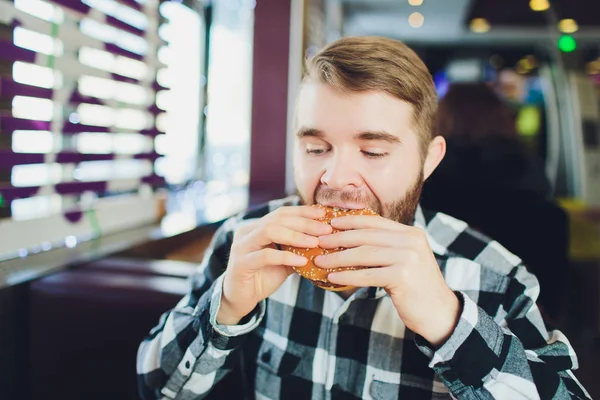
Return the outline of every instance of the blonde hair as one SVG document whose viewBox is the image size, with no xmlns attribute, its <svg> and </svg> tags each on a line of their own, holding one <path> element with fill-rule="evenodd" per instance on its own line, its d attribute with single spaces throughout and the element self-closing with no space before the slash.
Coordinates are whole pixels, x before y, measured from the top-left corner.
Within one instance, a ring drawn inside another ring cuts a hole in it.
<svg viewBox="0 0 600 400">
<path fill-rule="evenodd" d="M 314 56 L 306 61 L 303 82 L 314 80 L 325 83 L 338 90 L 346 92 L 383 91 L 413 106 L 413 126 L 420 136 L 421 152 L 424 155 L 433 136 L 437 103 L 437 95 L 431 75 L 423 62 L 415 52 L 400 41 L 383 37 L 367 36 L 342 38 L 328 45 Z"/>
</svg>

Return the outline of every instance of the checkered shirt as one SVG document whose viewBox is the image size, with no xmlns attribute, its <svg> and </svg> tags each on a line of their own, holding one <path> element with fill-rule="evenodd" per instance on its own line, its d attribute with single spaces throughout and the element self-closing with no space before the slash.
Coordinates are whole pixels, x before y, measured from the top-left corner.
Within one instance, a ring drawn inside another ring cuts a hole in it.
<svg viewBox="0 0 600 400">
<path fill-rule="evenodd" d="M 336 293 L 320 289 L 293 273 L 274 294 L 264 301 L 237 326 L 223 326 L 215 322 L 222 291 L 223 275 L 236 228 L 245 221 L 261 217 L 283 205 L 299 205 L 297 196 L 274 201 L 228 220 L 217 231 L 198 271 L 191 279 L 191 291 L 173 309 L 165 313 L 139 347 L 137 365 L 140 394 L 145 399 L 199 399 L 209 396 L 211 389 L 236 367 L 244 371 L 242 384 L 247 398 L 266 399 L 517 399 L 589 399 L 589 395 L 571 372 L 577 368 L 577 358 L 566 337 L 557 330 L 548 331 L 535 302 L 540 290 L 537 280 L 523 265 L 520 259 L 495 242 L 468 227 L 466 223 L 441 213 L 427 213 L 419 207 L 413 225 L 424 230 L 445 279 L 461 300 L 462 312 L 457 326 L 447 341 L 437 349 L 404 325 L 386 292 L 380 288 L 361 288 L 346 300 Z"/>
</svg>

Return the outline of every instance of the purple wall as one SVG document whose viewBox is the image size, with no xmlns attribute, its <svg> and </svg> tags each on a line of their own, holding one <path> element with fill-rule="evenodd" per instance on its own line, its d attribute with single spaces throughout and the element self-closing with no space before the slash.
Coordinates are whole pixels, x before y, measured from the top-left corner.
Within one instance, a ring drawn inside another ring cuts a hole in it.
<svg viewBox="0 0 600 400">
<path fill-rule="evenodd" d="M 256 204 L 270 199 L 283 197 L 285 192 L 286 143 L 289 45 L 291 0 L 259 0 L 256 5 L 255 14 L 253 77 L 251 146 L 250 163 L 250 204 Z"/>
</svg>

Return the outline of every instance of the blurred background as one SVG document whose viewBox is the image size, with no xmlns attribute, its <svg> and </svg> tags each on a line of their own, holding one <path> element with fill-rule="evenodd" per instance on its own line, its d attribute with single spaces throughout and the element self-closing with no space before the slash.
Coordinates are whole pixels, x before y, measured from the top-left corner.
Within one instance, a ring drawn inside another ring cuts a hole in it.
<svg viewBox="0 0 600 400">
<path fill-rule="evenodd" d="M 0 326 L 0 392 L 5 399 L 72 398 L 136 399 L 135 354 L 139 342 L 157 322 L 160 314 L 174 305 L 187 289 L 186 280 L 198 264 L 215 229 L 227 217 L 261 202 L 294 193 L 291 158 L 293 104 L 302 75 L 302 62 L 328 43 L 344 36 L 379 35 L 403 40 L 419 54 L 431 71 L 440 100 L 452 120 L 438 127 L 456 150 L 424 189 L 424 206 L 456 215 L 499 240 L 528 263 L 542 282 L 541 306 L 549 324 L 566 332 L 581 359 L 576 374 L 593 396 L 600 396 L 600 151 L 600 3 L 596 0 L 75 0 L 0 0 Z M 458 100 L 460 89 L 485 88 L 499 103 L 484 111 L 503 110 L 510 123 L 498 136 L 510 137 L 509 144 L 466 137 L 468 128 L 459 126 L 459 109 L 470 111 L 468 124 L 485 115 L 467 103 L 475 93 Z M 469 196 L 444 202 L 443 186 L 456 170 Z M 467 149 L 474 164 L 469 167 L 454 161 Z M 489 171 L 494 173 L 465 177 L 460 169 Z"/>
</svg>

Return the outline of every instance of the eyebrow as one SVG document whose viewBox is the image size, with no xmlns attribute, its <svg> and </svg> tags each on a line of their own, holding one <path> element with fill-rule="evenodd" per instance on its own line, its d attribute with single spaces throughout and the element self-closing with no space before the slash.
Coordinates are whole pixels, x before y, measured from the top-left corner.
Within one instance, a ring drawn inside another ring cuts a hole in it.
<svg viewBox="0 0 600 400">
<path fill-rule="evenodd" d="M 358 140 L 383 141 L 394 144 L 402 144 L 401 140 L 396 136 L 392 134 L 385 131 L 366 131 L 357 133 L 353 136 L 353 140 Z M 298 130 L 297 135 L 298 138 L 311 137 L 319 138 L 320 139 L 324 139 L 325 135 L 323 132 L 317 129 L 313 128 L 302 127 Z"/>
<path fill-rule="evenodd" d="M 298 130 L 297 135 L 298 138 L 310 137 L 323 138 L 324 136 L 323 132 L 317 129 L 313 128 L 302 127 Z"/>
<path fill-rule="evenodd" d="M 360 132 L 354 135 L 354 140 L 373 140 L 384 141 L 389 143 L 393 143 L 402 144 L 401 140 L 396 136 L 392 134 L 385 131 L 367 131 L 365 132 Z"/>
</svg>

